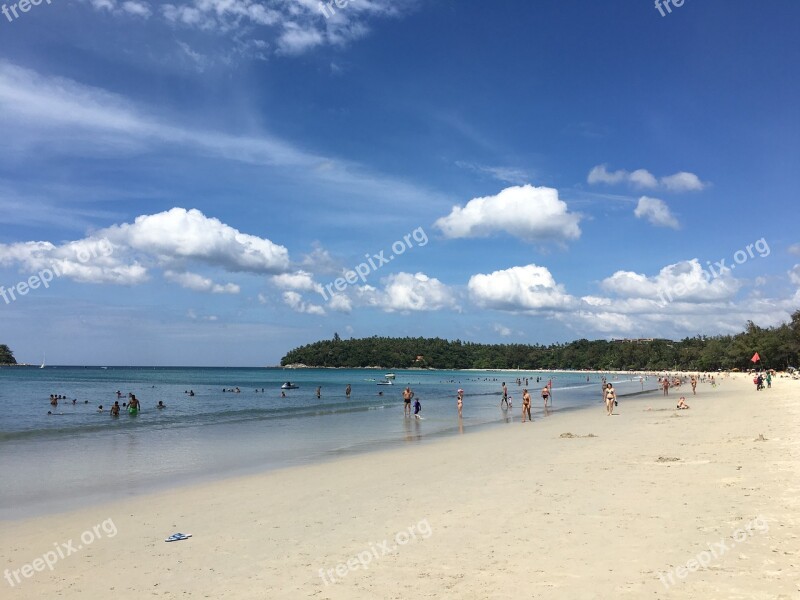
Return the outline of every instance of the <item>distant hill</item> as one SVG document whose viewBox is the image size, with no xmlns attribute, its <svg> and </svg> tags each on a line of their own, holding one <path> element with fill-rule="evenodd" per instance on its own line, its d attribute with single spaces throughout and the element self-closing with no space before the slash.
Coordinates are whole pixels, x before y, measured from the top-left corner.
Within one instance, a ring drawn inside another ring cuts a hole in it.
<svg viewBox="0 0 800 600">
<path fill-rule="evenodd" d="M 8 346 L 4 344 L 0 344 L 0 364 L 17 364 L 15 357 L 14 359 L 13 353 Z"/>
<path fill-rule="evenodd" d="M 538 345 L 516 344 L 482 344 L 433 338 L 402 338 L 376 337 L 343 340 L 335 333 L 333 340 L 323 340 L 291 350 L 281 360 L 281 366 L 301 364 L 313 367 L 357 367 L 463 369 L 472 368 L 495 369 L 527 369 L 651 370 L 655 371 L 677 369 L 703 371 L 738 369 L 744 370 L 754 365 L 749 360 L 757 351 L 762 359 L 758 366 L 784 369 L 788 366 L 797 366 L 800 353 L 800 311 L 795 311 L 791 323 L 769 328 L 761 328 L 748 321 L 745 332 L 732 336 L 694 337 L 676 341 L 661 339 L 613 340 L 578 340 L 566 344 Z"/>
</svg>

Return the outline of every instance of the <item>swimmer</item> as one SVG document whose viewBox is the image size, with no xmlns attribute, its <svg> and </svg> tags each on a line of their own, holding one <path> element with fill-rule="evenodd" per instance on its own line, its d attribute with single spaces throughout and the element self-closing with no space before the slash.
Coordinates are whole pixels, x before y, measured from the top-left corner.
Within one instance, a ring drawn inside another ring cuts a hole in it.
<svg viewBox="0 0 800 600">
<path fill-rule="evenodd" d="M 166 405 L 163 404 L 163 401 L 159 400 L 156 408 L 161 409 L 166 408 Z"/>
</svg>

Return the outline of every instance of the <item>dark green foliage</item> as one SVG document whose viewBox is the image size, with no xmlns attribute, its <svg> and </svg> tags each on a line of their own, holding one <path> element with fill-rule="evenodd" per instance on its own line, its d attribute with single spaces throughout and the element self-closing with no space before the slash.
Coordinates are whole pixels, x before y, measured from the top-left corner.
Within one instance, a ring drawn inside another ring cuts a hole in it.
<svg viewBox="0 0 800 600">
<path fill-rule="evenodd" d="M 333 340 L 321 341 L 291 350 L 281 361 L 282 366 L 297 363 L 321 367 L 362 367 L 405 368 L 414 367 L 448 369 L 483 368 L 502 369 L 527 369 L 658 370 L 677 369 L 697 371 L 738 368 L 744 370 L 753 366 L 749 359 L 758 351 L 762 361 L 759 366 L 784 369 L 788 366 L 798 366 L 800 351 L 800 311 L 796 311 L 789 324 L 764 329 L 749 321 L 744 332 L 733 336 L 695 337 L 679 341 L 655 340 L 648 342 L 619 342 L 581 339 L 567 344 L 555 344 L 548 346 L 516 344 L 481 344 L 432 338 L 399 338 L 377 337 L 343 340 L 336 334 Z"/>
<path fill-rule="evenodd" d="M 13 355 L 13 353 L 8 346 L 4 344 L 0 344 L 0 364 L 16 364 L 16 361 Z"/>
</svg>

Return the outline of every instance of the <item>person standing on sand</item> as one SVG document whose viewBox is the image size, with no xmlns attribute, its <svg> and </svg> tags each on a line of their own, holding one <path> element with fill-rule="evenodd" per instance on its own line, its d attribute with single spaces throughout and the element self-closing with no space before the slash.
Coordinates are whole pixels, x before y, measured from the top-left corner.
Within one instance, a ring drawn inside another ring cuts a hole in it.
<svg viewBox="0 0 800 600">
<path fill-rule="evenodd" d="M 509 405 L 508 400 L 508 392 L 505 381 L 502 384 L 502 396 L 500 404 L 501 410 L 504 402 L 506 405 L 507 409 Z"/>
<path fill-rule="evenodd" d="M 692 376 L 690 381 L 693 395 L 696 395 L 697 380 L 695 376 Z"/>
<path fill-rule="evenodd" d="M 668 393 L 670 385 L 668 377 L 664 377 L 662 381 L 663 395 L 668 397 Z"/>
<path fill-rule="evenodd" d="M 526 414 L 529 421 L 533 421 L 531 414 L 531 398 L 527 388 L 523 389 L 523 394 L 522 398 L 523 402 L 522 407 L 522 423 L 526 422 Z"/>
<path fill-rule="evenodd" d="M 610 382 L 606 384 L 605 395 L 605 400 L 607 411 L 607 415 L 610 416 L 613 414 L 613 410 L 616 402 L 616 393 L 613 386 Z"/>
<path fill-rule="evenodd" d="M 458 389 L 457 394 L 457 406 L 458 416 L 460 420 L 462 418 L 463 400 L 463 389 Z"/>
<path fill-rule="evenodd" d="M 346 397 L 349 398 L 350 398 L 351 392 L 351 386 L 352 385 L 348 384 L 345 390 Z"/>
<path fill-rule="evenodd" d="M 404 416 L 411 416 L 411 400 L 413 399 L 414 395 L 413 391 L 407 386 L 403 393 L 404 407 Z"/>
</svg>

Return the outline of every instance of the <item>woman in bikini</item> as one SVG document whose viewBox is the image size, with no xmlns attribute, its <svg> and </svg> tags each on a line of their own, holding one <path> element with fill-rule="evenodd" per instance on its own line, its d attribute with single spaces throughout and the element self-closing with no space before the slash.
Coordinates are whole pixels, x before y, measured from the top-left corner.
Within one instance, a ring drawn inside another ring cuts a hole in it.
<svg viewBox="0 0 800 600">
<path fill-rule="evenodd" d="M 612 415 L 616 400 L 616 393 L 613 386 L 610 382 L 606 384 L 605 395 L 605 400 L 607 411 L 608 416 Z"/>
<path fill-rule="evenodd" d="M 529 393 L 527 389 L 523 389 L 522 420 L 523 424 L 526 420 L 526 414 L 528 419 L 528 420 L 532 421 L 531 410 L 531 398 Z"/>
</svg>

